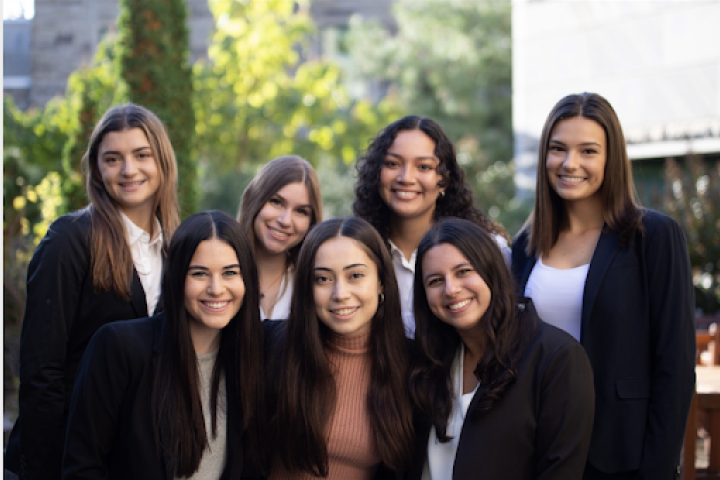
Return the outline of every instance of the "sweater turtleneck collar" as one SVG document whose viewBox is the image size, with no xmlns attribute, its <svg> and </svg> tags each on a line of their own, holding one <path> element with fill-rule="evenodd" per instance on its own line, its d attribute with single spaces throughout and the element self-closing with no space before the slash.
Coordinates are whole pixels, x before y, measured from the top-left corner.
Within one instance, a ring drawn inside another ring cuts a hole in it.
<svg viewBox="0 0 720 480">
<path fill-rule="evenodd" d="M 331 346 L 338 351 L 348 353 L 364 353 L 368 350 L 370 334 L 370 328 L 367 331 L 358 335 L 339 335 L 332 333 L 331 334 L 328 340 Z"/>
</svg>

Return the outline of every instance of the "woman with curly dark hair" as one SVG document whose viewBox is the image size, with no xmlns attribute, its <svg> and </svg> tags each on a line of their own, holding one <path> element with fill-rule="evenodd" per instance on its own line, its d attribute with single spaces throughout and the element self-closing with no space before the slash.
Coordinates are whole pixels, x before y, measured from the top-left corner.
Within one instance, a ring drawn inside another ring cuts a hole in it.
<svg viewBox="0 0 720 480">
<path fill-rule="evenodd" d="M 410 376 L 410 395 L 416 410 L 416 449 L 408 479 L 448 480 L 455 478 L 515 479 L 582 479 L 591 434 L 594 403 L 593 376 L 589 361 L 581 345 L 565 332 L 540 320 L 530 300 L 517 304 L 513 278 L 492 236 L 471 222 L 460 219 L 440 220 L 423 238 L 418 249 L 414 289 L 417 351 L 413 358 Z"/>
<path fill-rule="evenodd" d="M 407 335 L 413 337 L 414 330 L 412 285 L 414 276 L 415 253 L 421 238 L 439 218 L 458 217 L 472 221 L 494 236 L 509 262 L 510 251 L 502 227 L 488 218 L 474 204 L 474 196 L 456 159 L 455 148 L 439 125 L 431 119 L 417 116 L 406 116 L 385 127 L 371 143 L 365 153 L 357 162 L 358 179 L 355 187 L 354 214 L 365 219 L 377 229 L 390 249 L 401 295 L 402 313 Z"/>
</svg>

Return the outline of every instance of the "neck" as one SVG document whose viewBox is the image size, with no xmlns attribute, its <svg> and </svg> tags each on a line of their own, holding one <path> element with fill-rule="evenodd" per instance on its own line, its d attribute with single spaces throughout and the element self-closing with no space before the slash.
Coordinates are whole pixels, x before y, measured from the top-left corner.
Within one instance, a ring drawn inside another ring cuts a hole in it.
<svg viewBox="0 0 720 480">
<path fill-rule="evenodd" d="M 604 218 L 602 206 L 598 197 L 581 202 L 565 202 L 565 225 L 563 229 L 574 232 L 582 232 L 602 228 L 604 224 Z"/>
<path fill-rule="evenodd" d="M 256 248 L 255 257 L 258 273 L 261 290 L 263 286 L 275 280 L 287 271 L 288 265 L 287 255 L 284 252 L 280 254 L 270 254 L 261 248 Z"/>
<path fill-rule="evenodd" d="M 192 343 L 196 354 L 206 354 L 218 350 L 219 346 L 220 332 L 215 330 L 214 331 L 210 331 L 203 329 L 194 328 L 191 323 L 190 331 Z"/>
<path fill-rule="evenodd" d="M 154 236 L 155 232 L 153 231 L 155 226 L 154 217 L 148 208 L 138 208 L 134 209 L 121 209 L 122 212 L 137 226 L 150 234 L 151 238 Z"/>
<path fill-rule="evenodd" d="M 464 345 L 465 351 L 465 359 L 468 364 L 476 365 L 484 353 L 486 348 L 487 340 L 487 334 L 479 327 L 468 330 L 456 330 Z"/>
<path fill-rule="evenodd" d="M 422 238 L 432 226 L 432 219 L 428 218 L 400 219 L 394 216 L 391 226 L 390 239 L 401 252 L 406 259 L 409 259 L 412 254 L 417 248 Z"/>
</svg>

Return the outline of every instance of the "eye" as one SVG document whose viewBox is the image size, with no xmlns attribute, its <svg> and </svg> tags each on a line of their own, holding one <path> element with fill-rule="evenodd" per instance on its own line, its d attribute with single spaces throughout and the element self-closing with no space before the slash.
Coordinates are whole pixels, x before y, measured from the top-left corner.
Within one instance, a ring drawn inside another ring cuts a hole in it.
<svg viewBox="0 0 720 480">
<path fill-rule="evenodd" d="M 320 274 L 316 275 L 315 274 L 314 281 L 317 284 L 321 284 L 326 283 L 330 281 L 330 279 L 328 276 Z"/>
<path fill-rule="evenodd" d="M 426 287 L 431 287 L 438 286 L 441 282 L 441 278 L 439 277 L 432 277 L 426 281 Z"/>
<path fill-rule="evenodd" d="M 427 164 L 422 164 L 418 166 L 418 168 L 419 170 L 424 172 L 433 171 L 435 170 L 435 167 L 433 165 Z"/>
<path fill-rule="evenodd" d="M 460 276 L 465 276 L 471 274 L 473 271 L 473 269 L 469 268 L 462 268 L 457 271 L 457 275 Z"/>
<path fill-rule="evenodd" d="M 554 152 L 560 152 L 564 151 L 564 148 L 558 145 L 550 145 L 549 150 L 549 151 Z"/>
<path fill-rule="evenodd" d="M 383 167 L 388 168 L 396 168 L 399 166 L 399 162 L 395 161 L 397 160 L 389 159 L 385 159 L 383 163 Z"/>
<path fill-rule="evenodd" d="M 140 159 L 144 159 L 143 160 L 147 159 L 152 158 L 152 154 L 149 152 L 141 152 L 136 156 Z"/>
<path fill-rule="evenodd" d="M 301 215 L 309 217 L 311 214 L 310 210 L 306 208 L 299 208 L 301 209 L 297 209 L 297 213 L 301 214 Z"/>
<path fill-rule="evenodd" d="M 267 203 L 276 206 L 281 206 L 282 204 L 281 200 L 280 199 L 276 197 L 273 197 L 269 199 Z"/>
<path fill-rule="evenodd" d="M 103 162 L 107 164 L 109 164 L 115 162 L 119 160 L 117 157 L 111 156 L 106 156 L 104 157 L 103 158 Z"/>
<path fill-rule="evenodd" d="M 596 149 L 590 148 L 582 150 L 584 151 L 581 152 L 586 155 L 594 155 L 598 153 Z"/>
<path fill-rule="evenodd" d="M 231 270 L 225 270 L 223 273 L 224 276 L 229 277 L 238 276 L 240 275 L 240 271 L 235 269 Z"/>
<path fill-rule="evenodd" d="M 350 279 L 360 279 L 365 277 L 365 274 L 362 272 L 357 271 L 359 272 L 351 272 L 349 276 Z"/>
<path fill-rule="evenodd" d="M 208 275 L 207 272 L 200 270 L 194 270 L 190 272 L 189 271 L 189 275 L 194 278 L 200 278 L 205 277 Z"/>
</svg>

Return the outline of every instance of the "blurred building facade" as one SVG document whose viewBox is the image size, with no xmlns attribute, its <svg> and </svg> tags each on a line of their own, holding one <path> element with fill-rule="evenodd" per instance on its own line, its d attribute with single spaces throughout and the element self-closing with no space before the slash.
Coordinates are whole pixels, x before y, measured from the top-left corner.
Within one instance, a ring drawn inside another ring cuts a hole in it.
<svg viewBox="0 0 720 480">
<path fill-rule="evenodd" d="M 541 0 L 513 0 L 513 123 L 515 135 L 516 182 L 520 198 L 531 198 L 534 190 L 538 143 L 544 121 L 553 105 L 566 94 L 588 91 L 599 93 L 608 99 L 617 112 L 625 131 L 638 189 L 645 201 L 651 190 L 662 188 L 663 165 L 666 158 L 700 153 L 708 162 L 720 161 L 720 28 L 720 0 L 689 0 L 680 2 L 663 0 L 639 1 L 550 2 Z"/>
<path fill-rule="evenodd" d="M 3 92 L 12 96 L 19 107 L 42 106 L 55 96 L 64 94 L 70 74 L 91 60 L 100 41 L 106 33 L 114 30 L 119 9 L 119 0 L 35 0 L 34 17 L 29 20 L 6 20 L 3 25 L 4 65 Z M 313 49 L 315 53 L 342 63 L 347 57 L 343 50 L 343 37 L 346 32 L 350 16 L 357 14 L 378 19 L 386 25 L 393 24 L 390 6 L 394 0 L 311 0 L 310 11 L 319 34 L 313 39 Z M 206 0 L 188 0 L 191 62 L 205 56 L 214 26 L 214 19 Z"/>
</svg>

